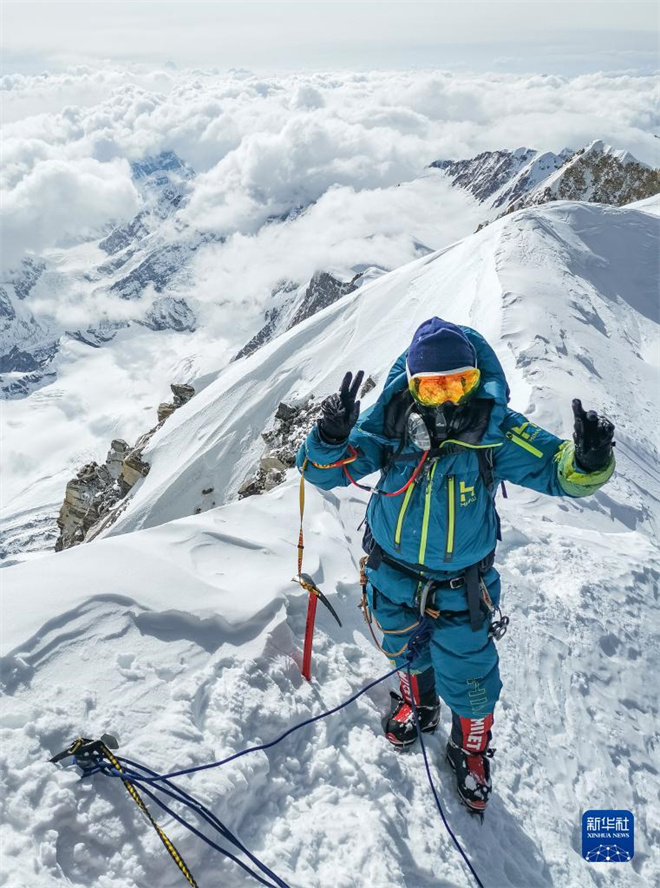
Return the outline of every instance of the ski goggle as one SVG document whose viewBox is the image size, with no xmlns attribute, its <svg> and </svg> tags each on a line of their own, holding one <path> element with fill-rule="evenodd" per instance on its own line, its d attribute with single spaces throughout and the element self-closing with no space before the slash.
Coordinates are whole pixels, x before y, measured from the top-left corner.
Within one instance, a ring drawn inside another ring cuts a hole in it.
<svg viewBox="0 0 660 888">
<path fill-rule="evenodd" d="M 423 406 L 436 407 L 447 402 L 458 404 L 475 391 L 480 381 L 480 373 L 479 369 L 472 367 L 458 369 L 450 374 L 438 374 L 422 373 L 414 375 L 409 378 L 409 389 L 414 399 Z"/>
</svg>

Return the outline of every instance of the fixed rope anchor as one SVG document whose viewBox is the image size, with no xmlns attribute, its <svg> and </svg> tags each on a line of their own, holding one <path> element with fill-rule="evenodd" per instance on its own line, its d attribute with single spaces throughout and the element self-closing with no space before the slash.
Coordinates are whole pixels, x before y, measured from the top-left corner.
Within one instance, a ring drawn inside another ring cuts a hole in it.
<svg viewBox="0 0 660 888">
<path fill-rule="evenodd" d="M 110 764 L 119 775 L 129 794 L 149 821 L 162 843 L 188 883 L 193 888 L 199 887 L 188 867 L 172 842 L 150 813 L 134 784 L 125 776 L 123 766 L 110 750 L 119 748 L 118 741 L 112 735 L 104 734 L 100 739 L 95 741 L 88 738 L 78 738 L 66 749 L 52 757 L 50 761 L 55 764 L 69 757 L 73 757 L 75 763 L 82 771 L 82 777 L 88 776 L 102 769 L 106 763 Z"/>
</svg>

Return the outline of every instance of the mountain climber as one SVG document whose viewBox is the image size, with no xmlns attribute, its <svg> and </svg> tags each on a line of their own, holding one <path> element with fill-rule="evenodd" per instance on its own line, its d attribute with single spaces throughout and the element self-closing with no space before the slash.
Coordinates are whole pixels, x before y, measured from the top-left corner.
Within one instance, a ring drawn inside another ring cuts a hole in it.
<svg viewBox="0 0 660 888">
<path fill-rule="evenodd" d="M 392 712 L 382 719 L 386 737 L 396 749 L 406 749 L 418 738 L 412 705 L 414 699 L 422 732 L 433 732 L 439 723 L 441 697 L 452 710 L 452 728 L 446 751 L 462 801 L 473 812 L 484 812 L 491 790 L 490 766 L 493 713 L 502 688 L 494 639 L 503 633 L 507 620 L 499 614 L 500 580 L 493 561 L 500 528 L 493 495 L 500 482 L 509 481 L 552 496 L 582 497 L 598 490 L 614 473 L 613 426 L 609 420 L 583 408 L 580 400 L 573 400 L 574 441 L 562 441 L 508 407 L 509 390 L 503 370 L 491 346 L 476 330 L 433 317 L 418 328 L 407 351 L 396 361 L 375 404 L 360 415 L 359 391 L 364 372 L 346 374 L 339 393 L 324 400 L 320 417 L 296 456 L 299 469 L 307 459 L 306 478 L 322 489 L 350 484 L 349 472 L 332 464 L 353 455 L 349 468 L 353 481 L 380 470 L 380 479 L 367 507 L 365 539 L 368 608 L 383 636 L 382 648 L 400 671 L 400 693 L 392 692 Z M 429 615 L 433 631 L 413 662 L 410 683 L 405 670 L 407 642 L 423 614 Z"/>
</svg>

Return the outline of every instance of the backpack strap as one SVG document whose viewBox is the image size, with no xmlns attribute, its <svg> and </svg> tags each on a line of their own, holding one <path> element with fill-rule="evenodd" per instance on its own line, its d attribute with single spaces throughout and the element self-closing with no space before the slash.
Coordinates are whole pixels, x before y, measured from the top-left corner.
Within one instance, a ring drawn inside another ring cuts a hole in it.
<svg viewBox="0 0 660 888">
<path fill-rule="evenodd" d="M 496 488 L 494 462 L 494 447 L 490 447 L 477 450 L 480 477 L 490 494 L 494 505 L 497 491 Z M 497 540 L 502 541 L 500 516 L 495 506 L 495 514 L 497 525 Z M 506 490 L 502 481 L 502 491 L 505 498 L 507 497 Z"/>
<path fill-rule="evenodd" d="M 492 497 L 495 493 L 494 447 L 480 448 L 477 452 L 479 467 L 479 471 L 482 481 L 487 488 Z"/>
</svg>

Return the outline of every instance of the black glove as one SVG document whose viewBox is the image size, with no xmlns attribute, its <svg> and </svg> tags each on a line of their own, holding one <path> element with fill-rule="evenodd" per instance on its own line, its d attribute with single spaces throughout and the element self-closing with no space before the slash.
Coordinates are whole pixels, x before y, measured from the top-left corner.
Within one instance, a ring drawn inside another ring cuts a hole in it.
<svg viewBox="0 0 660 888">
<path fill-rule="evenodd" d="M 342 382 L 339 393 L 331 395 L 322 402 L 321 409 L 321 415 L 317 422 L 317 426 L 321 440 L 328 444 L 341 444 L 345 442 L 352 428 L 358 419 L 360 408 L 360 402 L 356 400 L 364 375 L 364 371 L 359 371 L 356 375 L 354 381 L 351 372 L 347 372 Z"/>
<path fill-rule="evenodd" d="M 574 426 L 575 462 L 577 467 L 586 472 L 594 472 L 605 468 L 609 463 L 613 454 L 613 443 L 614 426 L 611 421 L 592 410 L 585 412 L 579 399 L 574 399 L 572 403 L 574 418 Z"/>
</svg>

